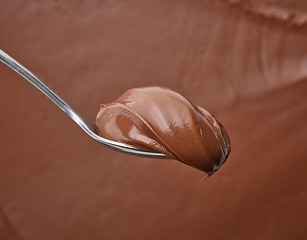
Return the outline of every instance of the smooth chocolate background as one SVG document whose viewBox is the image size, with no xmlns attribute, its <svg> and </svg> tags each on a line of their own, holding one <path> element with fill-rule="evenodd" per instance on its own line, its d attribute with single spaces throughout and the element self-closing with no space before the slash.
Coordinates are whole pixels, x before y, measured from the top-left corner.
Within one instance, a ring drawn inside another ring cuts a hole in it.
<svg viewBox="0 0 307 240">
<path fill-rule="evenodd" d="M 0 69 L 0 239 L 46 240 L 57 239 L 283 239 L 305 239 L 307 231 L 307 177 L 306 173 L 307 109 L 306 95 L 307 87 L 307 30 L 304 22 L 300 25 L 275 17 L 284 12 L 295 12 L 295 16 L 306 16 L 307 6 L 303 0 L 283 0 L 258 1 L 262 8 L 274 11 L 270 16 L 244 8 L 244 1 L 227 0 L 131 1 L 25 1 L 1 1 L 0 16 L 0 48 L 31 70 L 57 92 L 72 106 L 94 121 L 100 103 L 112 102 L 129 88 L 153 85 L 163 85 L 180 92 L 196 104 L 206 108 L 222 122 L 231 138 L 232 152 L 225 164 L 210 178 L 200 181 L 205 175 L 174 160 L 143 159 L 118 153 L 95 142 L 46 97 L 25 80 L 1 63 Z"/>
</svg>

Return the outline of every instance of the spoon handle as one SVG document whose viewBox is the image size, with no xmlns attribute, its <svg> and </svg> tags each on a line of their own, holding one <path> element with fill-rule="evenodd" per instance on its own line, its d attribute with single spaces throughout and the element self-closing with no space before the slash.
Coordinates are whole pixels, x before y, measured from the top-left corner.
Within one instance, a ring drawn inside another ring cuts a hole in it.
<svg viewBox="0 0 307 240">
<path fill-rule="evenodd" d="M 84 117 L 71 107 L 56 93 L 50 88 L 46 84 L 30 71 L 25 67 L 0 49 L 0 61 L 2 62 L 19 74 L 33 85 L 39 90 L 53 102 L 61 109 L 74 121 L 88 134 L 93 137 L 92 132 L 96 133 L 96 124 Z"/>
<path fill-rule="evenodd" d="M 0 49 L 0 61 L 1 61 L 28 81 L 38 89 L 61 109 L 73 120 L 86 132 L 89 134 L 89 130 L 95 132 L 96 130 L 95 124 L 78 113 L 72 108 L 57 94 L 35 75 L 25 67 Z"/>
<path fill-rule="evenodd" d="M 30 71 L 7 54 L 3 51 L 0 48 L 0 61 L 2 62 L 19 74 L 33 85 L 38 89 L 68 115 L 72 108 L 41 80 Z"/>
</svg>

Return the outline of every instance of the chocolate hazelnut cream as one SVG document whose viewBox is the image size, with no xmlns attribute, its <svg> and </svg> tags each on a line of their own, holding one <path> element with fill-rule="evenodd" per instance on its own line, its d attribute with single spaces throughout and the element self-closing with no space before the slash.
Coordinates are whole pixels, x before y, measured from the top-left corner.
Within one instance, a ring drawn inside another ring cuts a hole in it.
<svg viewBox="0 0 307 240">
<path fill-rule="evenodd" d="M 96 123 L 99 135 L 105 138 L 131 145 L 137 148 L 163 153 L 168 156 L 188 165 L 212 175 L 226 160 L 230 152 L 230 140 L 223 126 L 206 110 L 192 103 L 177 92 L 165 87 L 154 87 L 133 88 L 127 91 L 114 102 L 107 104 L 102 104 L 99 112 L 96 118 Z"/>
</svg>

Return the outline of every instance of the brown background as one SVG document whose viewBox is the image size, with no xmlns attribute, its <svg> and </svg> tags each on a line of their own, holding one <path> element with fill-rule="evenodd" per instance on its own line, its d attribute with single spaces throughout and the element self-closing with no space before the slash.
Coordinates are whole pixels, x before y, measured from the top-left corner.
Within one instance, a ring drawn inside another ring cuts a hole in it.
<svg viewBox="0 0 307 240">
<path fill-rule="evenodd" d="M 307 6 L 303 0 L 289 1 L 260 1 L 261 7 L 275 8 L 270 18 L 244 9 L 244 1 L 201 0 L 153 1 L 99 1 L 48 0 L 42 1 L 2 1 L 0 11 L 0 48 L 20 62 L 42 79 L 71 105 L 93 121 L 101 103 L 112 102 L 128 88 L 161 84 L 180 92 L 196 104 L 207 109 L 220 120 L 227 130 L 232 141 L 232 153 L 221 169 L 207 180 L 201 181 L 203 173 L 172 160 L 143 159 L 115 152 L 94 141 L 48 99 L 21 77 L 1 63 L 0 72 L 0 239 L 46 240 L 57 239 L 192 239 L 305 239 L 307 232 L 306 144 L 307 140 L 307 28 L 279 21 L 278 14 L 293 12 L 306 16 Z"/>
</svg>

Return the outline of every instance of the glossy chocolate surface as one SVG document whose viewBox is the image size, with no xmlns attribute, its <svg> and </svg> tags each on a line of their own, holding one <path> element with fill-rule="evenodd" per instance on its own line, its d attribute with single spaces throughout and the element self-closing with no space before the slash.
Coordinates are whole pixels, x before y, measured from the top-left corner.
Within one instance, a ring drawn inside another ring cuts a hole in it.
<svg viewBox="0 0 307 240">
<path fill-rule="evenodd" d="M 142 87 L 128 90 L 113 103 L 102 105 L 100 110 L 96 118 L 96 123 L 99 135 L 105 138 L 116 141 L 125 143 L 138 148 L 163 153 L 168 156 L 193 167 L 206 172 L 210 175 L 214 173 L 226 160 L 230 152 L 230 140 L 223 126 L 208 112 L 204 109 L 195 105 L 178 93 L 168 88 L 162 87 Z"/>
</svg>

